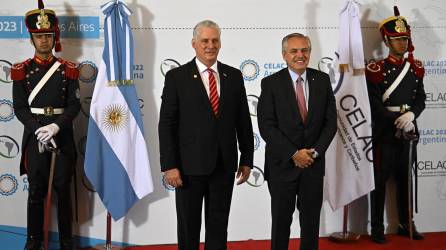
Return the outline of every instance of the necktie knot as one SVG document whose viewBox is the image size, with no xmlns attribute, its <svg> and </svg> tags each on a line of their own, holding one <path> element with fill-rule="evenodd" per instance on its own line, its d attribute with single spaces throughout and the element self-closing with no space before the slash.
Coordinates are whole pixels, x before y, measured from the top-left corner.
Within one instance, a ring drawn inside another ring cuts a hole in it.
<svg viewBox="0 0 446 250">
<path fill-rule="evenodd" d="M 298 85 L 302 83 L 303 83 L 303 78 L 299 76 L 296 82 Z"/>
</svg>

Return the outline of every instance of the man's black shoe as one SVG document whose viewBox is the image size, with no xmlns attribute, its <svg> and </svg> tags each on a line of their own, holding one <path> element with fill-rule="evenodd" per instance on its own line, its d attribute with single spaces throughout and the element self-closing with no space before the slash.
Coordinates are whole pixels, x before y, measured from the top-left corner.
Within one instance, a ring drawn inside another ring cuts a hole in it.
<svg viewBox="0 0 446 250">
<path fill-rule="evenodd" d="M 406 224 L 399 224 L 398 229 L 398 230 L 397 234 L 401 236 L 410 237 L 409 228 L 410 227 Z M 423 240 L 424 238 L 424 236 L 416 230 L 416 228 L 414 224 L 412 224 L 413 239 L 416 240 Z"/>
<path fill-rule="evenodd" d="M 387 243 L 387 241 L 385 237 L 384 232 L 372 232 L 371 237 L 372 241 L 374 241 L 374 242 L 379 244 L 383 244 Z"/>
</svg>

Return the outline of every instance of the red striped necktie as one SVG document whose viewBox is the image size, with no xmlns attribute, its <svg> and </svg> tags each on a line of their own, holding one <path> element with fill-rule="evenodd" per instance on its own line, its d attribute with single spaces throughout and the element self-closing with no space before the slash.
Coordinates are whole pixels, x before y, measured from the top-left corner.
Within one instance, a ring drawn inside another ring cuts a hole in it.
<svg viewBox="0 0 446 250">
<path fill-rule="evenodd" d="M 299 76 L 296 82 L 296 94 L 299 110 L 301 117 L 303 122 L 305 122 L 307 117 L 307 110 L 304 92 L 303 87 L 303 83 L 304 85 L 303 79 Z"/>
<path fill-rule="evenodd" d="M 208 74 L 209 84 L 209 98 L 211 105 L 213 111 L 216 116 L 218 115 L 219 98 L 217 90 L 217 83 L 214 74 L 215 71 L 210 68 L 207 69 Z"/>
</svg>

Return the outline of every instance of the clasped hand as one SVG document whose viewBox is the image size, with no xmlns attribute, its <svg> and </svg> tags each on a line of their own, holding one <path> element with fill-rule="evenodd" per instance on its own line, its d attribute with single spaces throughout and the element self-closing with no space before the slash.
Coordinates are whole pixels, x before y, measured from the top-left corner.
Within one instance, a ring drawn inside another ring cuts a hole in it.
<svg viewBox="0 0 446 250">
<path fill-rule="evenodd" d="M 313 160 L 312 155 L 314 151 L 314 149 L 301 149 L 296 153 L 294 154 L 292 158 L 295 165 L 296 166 L 300 168 L 305 168 L 311 166 L 314 162 L 314 158 Z"/>
<path fill-rule="evenodd" d="M 41 127 L 35 131 L 35 135 L 37 135 L 37 140 L 45 144 L 58 133 L 60 129 L 58 125 L 54 123 L 51 123 L 51 124 L 44 126 Z"/>
<path fill-rule="evenodd" d="M 409 127 L 405 128 L 407 127 L 405 126 L 411 126 L 407 124 L 409 124 L 413 122 L 415 117 L 414 113 L 410 111 L 408 111 L 400 116 L 395 120 L 394 125 L 396 125 L 396 128 L 399 129 L 404 129 L 405 131 L 411 127 Z M 407 130 L 409 131 L 411 130 Z"/>
</svg>

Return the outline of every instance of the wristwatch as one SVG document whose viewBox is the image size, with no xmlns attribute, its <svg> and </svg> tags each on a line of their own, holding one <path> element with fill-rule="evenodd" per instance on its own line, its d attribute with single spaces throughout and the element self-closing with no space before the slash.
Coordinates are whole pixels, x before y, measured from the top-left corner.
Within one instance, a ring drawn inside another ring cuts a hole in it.
<svg viewBox="0 0 446 250">
<path fill-rule="evenodd" d="M 312 154 L 312 158 L 315 159 L 319 157 L 319 154 L 315 149 Z"/>
</svg>

